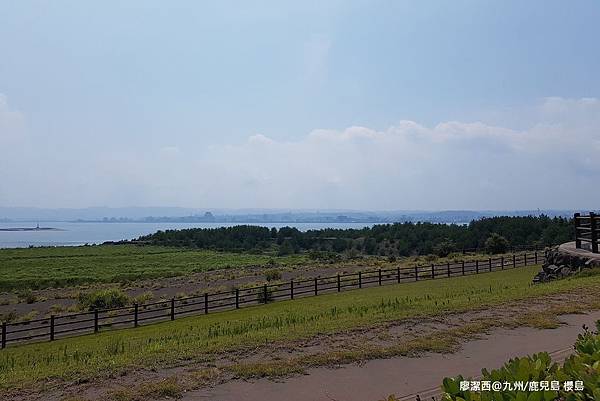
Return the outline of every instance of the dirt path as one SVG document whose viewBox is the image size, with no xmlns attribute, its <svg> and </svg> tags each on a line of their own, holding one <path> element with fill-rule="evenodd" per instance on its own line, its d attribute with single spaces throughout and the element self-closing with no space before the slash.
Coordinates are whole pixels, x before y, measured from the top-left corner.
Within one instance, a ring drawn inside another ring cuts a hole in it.
<svg viewBox="0 0 600 401">
<path fill-rule="evenodd" d="M 501 329 L 481 339 L 465 343 L 459 351 L 453 354 L 427 354 L 417 358 L 401 357 L 368 361 L 360 365 L 350 365 L 336 369 L 324 368 L 310 369 L 307 375 L 293 377 L 280 382 L 264 379 L 249 381 L 236 380 L 214 387 L 186 393 L 183 400 L 188 401 L 210 400 L 215 401 L 279 401 L 283 399 L 287 401 L 373 401 L 380 400 L 392 394 L 414 400 L 414 394 L 420 393 L 423 399 L 427 399 L 436 392 L 443 378 L 459 374 L 467 376 L 479 376 L 482 367 L 497 368 L 510 358 L 543 351 L 552 352 L 554 360 L 561 360 L 570 354 L 573 345 L 584 324 L 594 328 L 594 322 L 600 318 L 600 310 L 586 315 L 566 315 L 559 319 L 566 324 L 556 329 L 546 329 L 542 330 L 524 327 L 511 330 Z"/>
</svg>

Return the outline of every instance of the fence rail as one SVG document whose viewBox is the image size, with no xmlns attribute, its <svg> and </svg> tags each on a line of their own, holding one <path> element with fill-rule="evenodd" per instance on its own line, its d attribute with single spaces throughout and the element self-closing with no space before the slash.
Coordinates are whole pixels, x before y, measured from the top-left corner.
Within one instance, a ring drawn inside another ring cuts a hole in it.
<svg viewBox="0 0 600 401">
<path fill-rule="evenodd" d="M 131 306 L 64 315 L 54 315 L 44 318 L 14 323 L 2 323 L 1 346 L 3 350 L 8 344 L 41 341 L 52 341 L 61 338 L 93 333 L 108 329 L 132 327 L 175 319 L 181 317 L 238 309 L 253 305 L 264 304 L 279 300 L 289 300 L 355 289 L 369 288 L 389 284 L 393 284 L 477 274 L 538 264 L 544 262 L 544 253 L 536 251 L 500 257 L 440 264 L 420 265 L 363 271 L 326 277 L 319 277 L 264 285 L 247 288 L 237 288 L 227 291 L 142 304 L 135 304 Z"/>
<path fill-rule="evenodd" d="M 595 253 L 599 253 L 600 223 L 600 215 L 590 212 L 587 216 L 583 216 L 579 213 L 574 213 L 574 220 L 576 236 L 576 248 L 580 249 L 584 248 L 583 244 L 589 244 L 591 252 Z"/>
</svg>

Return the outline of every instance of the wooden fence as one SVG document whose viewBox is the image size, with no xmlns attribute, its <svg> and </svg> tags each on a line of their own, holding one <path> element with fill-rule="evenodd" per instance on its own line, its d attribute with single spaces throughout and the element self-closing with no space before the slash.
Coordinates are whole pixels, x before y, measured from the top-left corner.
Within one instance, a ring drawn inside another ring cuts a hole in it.
<svg viewBox="0 0 600 401">
<path fill-rule="evenodd" d="M 545 253 L 536 251 L 500 257 L 447 263 L 362 271 L 354 273 L 269 284 L 247 288 L 238 288 L 228 291 L 181 298 L 117 308 L 97 310 L 89 312 L 61 315 L 52 315 L 46 318 L 14 323 L 2 323 L 1 346 L 2 350 L 9 344 L 42 341 L 52 341 L 56 339 L 98 332 L 107 329 L 132 327 L 189 316 L 242 308 L 248 306 L 268 303 L 280 300 L 289 300 L 322 294 L 393 284 L 470 275 L 543 263 Z"/>
<path fill-rule="evenodd" d="M 591 252 L 595 253 L 599 253 L 600 223 L 600 215 L 595 214 L 594 212 L 590 212 L 588 216 L 583 216 L 579 213 L 574 213 L 574 219 L 576 235 L 576 248 L 581 249 L 583 248 L 583 243 L 589 244 Z"/>
</svg>

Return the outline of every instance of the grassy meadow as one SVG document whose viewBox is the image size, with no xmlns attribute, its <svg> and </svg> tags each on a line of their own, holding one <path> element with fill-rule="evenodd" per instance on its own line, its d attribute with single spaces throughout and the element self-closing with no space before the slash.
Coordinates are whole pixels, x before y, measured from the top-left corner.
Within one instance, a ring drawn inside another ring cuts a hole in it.
<svg viewBox="0 0 600 401">
<path fill-rule="evenodd" d="M 265 265 L 274 259 L 278 265 L 288 265 L 306 262 L 307 256 L 295 255 L 278 257 L 261 254 L 237 253 L 227 253 L 208 250 L 198 250 L 152 246 L 112 245 L 110 246 L 95 246 L 13 249 L 0 249 L 0 291 L 18 290 L 26 288 L 39 289 L 52 287 L 56 288 L 95 283 L 122 282 L 143 279 L 170 277 L 224 268 Z"/>
<path fill-rule="evenodd" d="M 198 316 L 132 329 L 102 332 L 98 334 L 59 340 L 49 343 L 41 343 L 11 347 L 0 352 L 0 387 L 6 389 L 31 386 L 49 379 L 81 380 L 114 374 L 136 367 L 148 368 L 166 366 L 182 361 L 209 361 L 215 355 L 267 344 L 277 341 L 287 341 L 371 326 L 380 323 L 414 317 L 426 317 L 499 305 L 507 302 L 569 291 L 575 289 L 600 288 L 600 276 L 576 277 L 540 285 L 531 286 L 531 281 L 540 266 L 441 280 L 418 282 L 351 291 L 271 304 L 226 312 Z"/>
</svg>

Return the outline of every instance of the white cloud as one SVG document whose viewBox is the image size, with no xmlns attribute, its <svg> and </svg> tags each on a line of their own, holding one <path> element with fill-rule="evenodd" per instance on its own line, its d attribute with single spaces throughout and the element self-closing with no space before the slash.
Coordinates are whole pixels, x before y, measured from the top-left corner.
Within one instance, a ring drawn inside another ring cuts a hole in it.
<svg viewBox="0 0 600 401">
<path fill-rule="evenodd" d="M 201 207 L 283 207 L 389 209 L 505 209 L 528 208 L 596 208 L 600 193 L 600 102 L 596 99 L 572 99 L 549 98 L 540 103 L 534 113 L 536 120 L 528 129 L 519 130 L 477 122 L 450 121 L 428 127 L 406 119 L 384 130 L 355 126 L 340 130 L 317 129 L 294 141 L 282 141 L 256 133 L 240 144 L 221 146 L 192 143 L 157 148 L 152 152 L 136 152 L 123 149 L 106 154 L 62 155 L 61 164 L 78 166 L 58 175 L 51 162 L 26 180 L 20 179 L 18 188 L 5 193 L 13 205 L 42 189 L 46 195 L 39 206 L 138 205 L 175 205 Z M 15 168 L 13 176 L 22 177 L 23 166 Z"/>
</svg>

